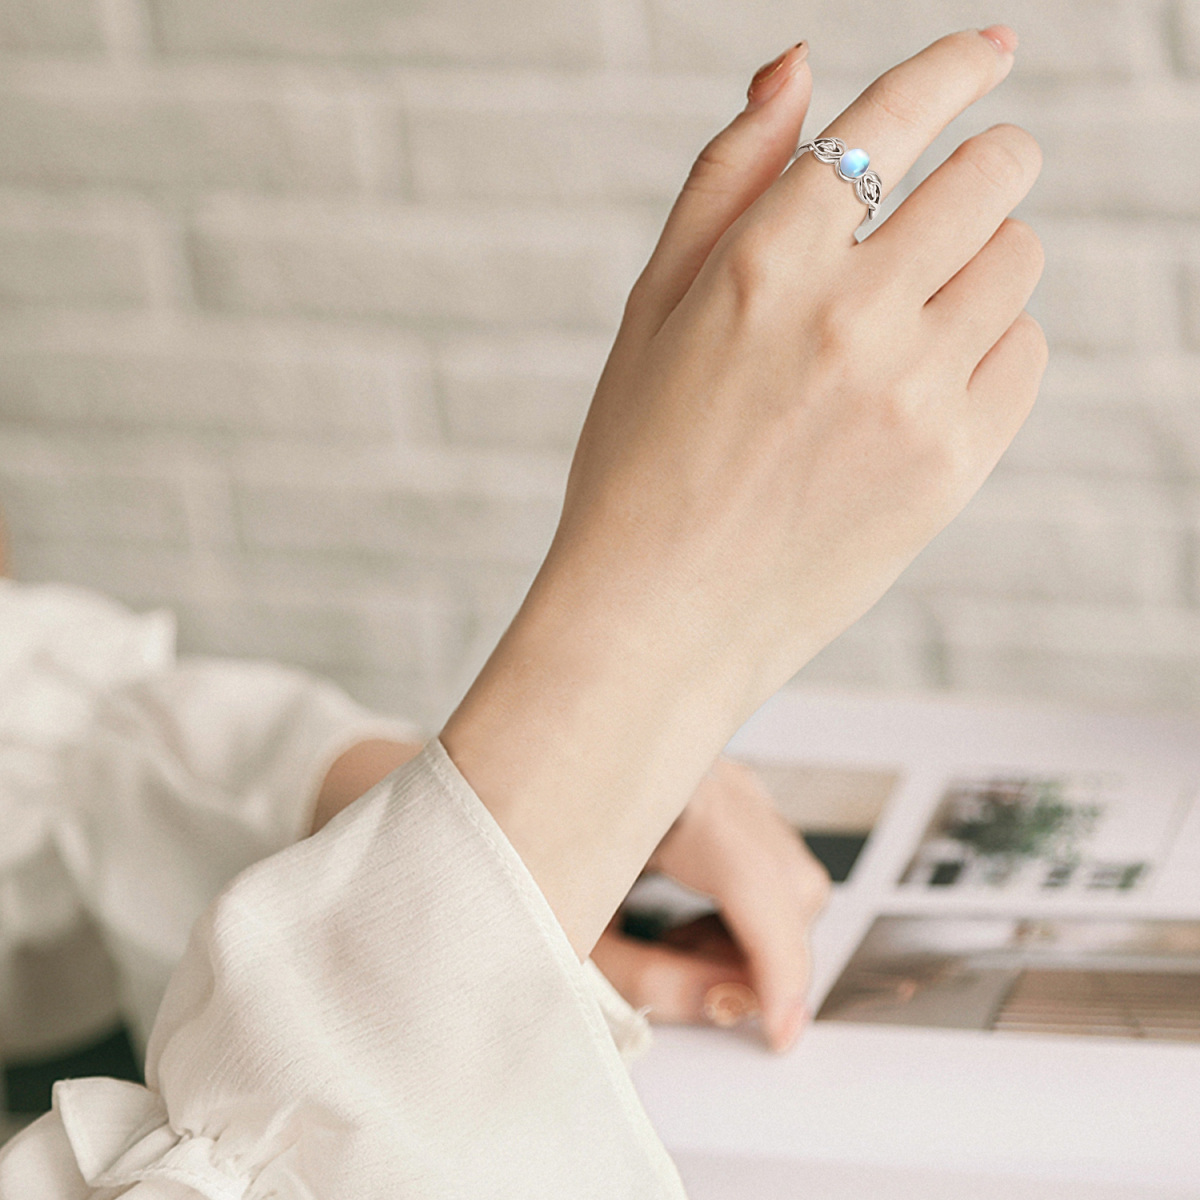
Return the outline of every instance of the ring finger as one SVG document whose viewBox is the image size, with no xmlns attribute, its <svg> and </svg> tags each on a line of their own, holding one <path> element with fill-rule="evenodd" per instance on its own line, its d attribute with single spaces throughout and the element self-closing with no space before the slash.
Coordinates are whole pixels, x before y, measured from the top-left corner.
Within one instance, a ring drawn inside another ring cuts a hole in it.
<svg viewBox="0 0 1200 1200">
<path fill-rule="evenodd" d="M 1011 70 L 1016 35 L 1002 26 L 980 31 L 966 31 L 944 37 L 882 75 L 829 126 L 823 136 L 838 137 L 850 148 L 865 148 L 871 156 L 870 168 L 879 174 L 885 195 L 895 185 L 938 134 L 957 115 L 997 85 Z M 811 220 L 799 229 L 795 217 L 802 196 L 802 211 L 815 217 L 822 228 L 831 226 L 850 239 L 866 212 L 851 186 L 838 178 L 834 167 L 806 155 L 792 165 L 755 206 L 755 218 L 776 226 L 780 235 L 811 241 Z"/>
</svg>

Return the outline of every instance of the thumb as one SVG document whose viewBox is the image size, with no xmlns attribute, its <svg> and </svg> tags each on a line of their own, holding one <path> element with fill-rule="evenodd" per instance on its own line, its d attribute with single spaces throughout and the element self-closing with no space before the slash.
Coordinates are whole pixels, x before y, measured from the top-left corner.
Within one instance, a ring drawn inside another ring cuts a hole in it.
<svg viewBox="0 0 1200 1200">
<path fill-rule="evenodd" d="M 811 95 L 812 79 L 806 61 L 809 47 L 803 41 L 760 69 L 751 81 L 746 108 L 703 149 L 673 207 L 656 248 L 631 295 L 628 314 L 652 336 L 687 291 L 713 247 L 734 221 L 779 177 L 796 149 Z"/>
</svg>

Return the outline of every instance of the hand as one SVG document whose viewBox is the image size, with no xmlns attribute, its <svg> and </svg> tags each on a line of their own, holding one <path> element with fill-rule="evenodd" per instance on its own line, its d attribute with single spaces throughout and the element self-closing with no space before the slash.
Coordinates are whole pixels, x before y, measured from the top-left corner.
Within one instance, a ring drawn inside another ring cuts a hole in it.
<svg viewBox="0 0 1200 1200">
<path fill-rule="evenodd" d="M 649 1008 L 652 1021 L 700 1023 L 707 1019 L 705 997 L 715 985 L 733 982 L 749 987 L 757 998 L 766 1035 L 773 1048 L 782 1052 L 794 1043 L 808 1016 L 804 1000 L 809 979 L 808 932 L 831 891 L 828 874 L 790 825 L 779 814 L 754 772 L 742 764 L 720 757 L 654 853 L 648 866 L 715 900 L 721 919 L 705 918 L 682 927 L 663 943 L 649 943 L 620 934 L 614 922 L 598 940 L 591 958 L 631 1005 Z"/>
<path fill-rule="evenodd" d="M 797 141 L 810 90 L 807 63 L 792 61 L 770 99 L 740 115 L 700 158 L 631 297 L 579 442 L 555 541 L 521 611 L 441 736 L 448 751 L 522 855 L 581 956 L 587 954 L 640 869 L 732 732 L 812 655 L 864 611 L 982 483 L 1032 406 L 1046 358 L 1045 338 L 1023 308 L 1042 270 L 1041 246 L 1026 225 L 1006 218 L 1037 177 L 1041 157 L 1030 135 L 1002 125 L 965 142 L 862 244 L 853 238 L 865 212 L 851 187 L 809 154 L 780 175 Z M 882 76 L 829 127 L 829 134 L 868 151 L 888 190 L 951 119 L 1002 80 L 1013 63 L 1011 32 L 1000 27 L 950 35 Z"/>
</svg>

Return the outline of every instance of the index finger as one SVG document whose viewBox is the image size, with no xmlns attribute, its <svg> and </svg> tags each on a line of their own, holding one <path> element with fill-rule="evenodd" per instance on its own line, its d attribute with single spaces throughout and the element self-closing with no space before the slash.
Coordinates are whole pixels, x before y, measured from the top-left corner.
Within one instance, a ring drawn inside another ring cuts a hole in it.
<svg viewBox="0 0 1200 1200">
<path fill-rule="evenodd" d="M 983 30 L 969 30 L 945 36 L 881 76 L 819 135 L 842 140 L 848 149 L 864 150 L 869 157 L 869 169 L 878 175 L 885 196 L 949 122 L 1002 81 L 1013 67 L 1016 36 L 1005 26 L 993 26 Z M 836 167 L 807 153 L 795 162 L 759 201 L 764 219 L 784 221 L 794 228 L 798 202 L 803 201 L 806 231 L 819 226 L 852 235 L 867 213 L 851 184 L 838 177 Z"/>
</svg>

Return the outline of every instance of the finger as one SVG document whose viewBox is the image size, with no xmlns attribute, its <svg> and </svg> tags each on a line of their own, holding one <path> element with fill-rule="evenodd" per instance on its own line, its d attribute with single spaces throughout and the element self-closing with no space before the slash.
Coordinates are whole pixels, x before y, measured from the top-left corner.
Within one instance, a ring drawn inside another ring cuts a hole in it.
<svg viewBox="0 0 1200 1200">
<path fill-rule="evenodd" d="M 685 293 L 717 241 L 739 215 L 781 175 L 795 148 L 811 96 L 812 80 L 806 61 L 808 45 L 801 43 L 781 55 L 781 60 L 760 70 L 751 86 L 748 108 L 702 150 L 668 218 L 659 242 L 630 297 L 630 313 L 650 330 L 657 330 Z"/>
<path fill-rule="evenodd" d="M 1012 68 L 1016 36 L 1003 26 L 995 26 L 983 31 L 968 30 L 946 36 L 885 73 L 829 125 L 822 136 L 839 137 L 849 148 L 862 148 L 870 155 L 870 168 L 880 176 L 884 196 L 894 187 L 922 153 L 951 120 L 1001 82 Z M 763 215 L 774 226 L 790 227 L 810 240 L 814 225 L 830 237 L 840 231 L 850 238 L 867 211 L 851 185 L 838 178 L 834 166 L 817 160 L 808 152 L 787 170 L 768 198 Z M 797 228 L 796 211 L 806 213 L 802 228 Z"/>
<path fill-rule="evenodd" d="M 907 198 L 880 229 L 863 246 L 861 251 L 886 263 L 901 285 L 911 287 L 926 301 L 977 254 L 1034 183 L 1041 166 L 1041 151 L 1031 135 L 1014 125 L 998 125 L 966 141 Z M 937 229 L 937 237 L 927 236 L 930 229 Z"/>
<path fill-rule="evenodd" d="M 744 962 L 744 957 L 733 938 L 728 928 L 718 913 L 711 913 L 681 925 L 672 927 L 663 934 L 661 941 L 675 949 L 703 956 L 711 960 L 738 963 Z"/>
<path fill-rule="evenodd" d="M 976 367 L 969 384 L 969 419 L 983 435 L 983 444 L 989 445 L 994 459 L 998 459 L 1028 415 L 1034 403 L 1048 356 L 1047 342 L 1040 326 L 1028 313 L 1022 312 Z"/>
<path fill-rule="evenodd" d="M 771 861 L 748 862 L 718 897 L 724 920 L 746 958 L 751 986 L 761 1000 L 764 1029 L 773 1049 L 786 1050 L 796 1038 L 804 1012 L 811 967 L 809 937 L 812 924 L 830 895 L 828 874 L 789 828 L 794 850 Z"/>
<path fill-rule="evenodd" d="M 956 355 L 961 353 L 969 379 L 981 360 L 1024 309 L 1041 275 L 1044 257 L 1040 241 L 1032 229 L 1022 221 L 1009 219 L 1004 222 L 978 254 L 938 291 L 925 306 L 926 319 L 934 322 L 934 337 L 938 345 L 952 346 Z"/>
<path fill-rule="evenodd" d="M 711 989 L 726 982 L 749 986 L 748 974 L 743 966 L 713 960 L 654 943 L 648 943 L 625 937 L 609 928 L 593 948 L 592 959 L 621 995 L 635 1008 L 648 1008 L 651 1020 L 666 1023 L 709 1023 L 704 1001 Z"/>
</svg>

